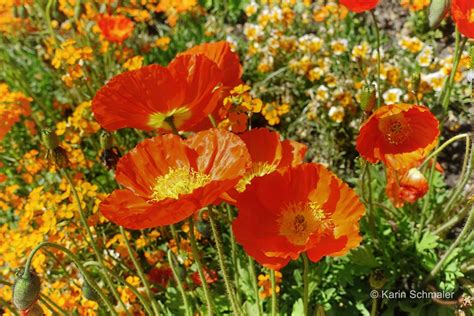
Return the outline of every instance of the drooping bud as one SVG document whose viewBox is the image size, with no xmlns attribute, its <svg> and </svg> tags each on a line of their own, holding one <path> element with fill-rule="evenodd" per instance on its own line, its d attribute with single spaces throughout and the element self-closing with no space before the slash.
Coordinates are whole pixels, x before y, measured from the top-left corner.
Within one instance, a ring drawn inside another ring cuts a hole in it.
<svg viewBox="0 0 474 316">
<path fill-rule="evenodd" d="M 376 104 L 376 92 L 373 86 L 369 85 L 365 85 L 362 89 L 360 100 L 360 104 L 362 109 L 367 113 L 371 113 Z"/>
<path fill-rule="evenodd" d="M 58 137 L 55 132 L 54 132 L 49 129 L 44 129 L 41 133 L 42 140 L 44 144 L 48 150 L 52 150 L 57 147 L 59 146 L 59 141 Z"/>
<path fill-rule="evenodd" d="M 103 132 L 100 137 L 101 148 L 103 149 L 101 155 L 100 154 L 100 159 L 103 165 L 104 165 L 109 169 L 114 170 L 121 156 L 119 151 L 117 147 L 113 146 L 113 140 L 112 135 L 106 132 Z"/>
<path fill-rule="evenodd" d="M 49 129 L 44 129 L 41 134 L 43 142 L 47 150 L 46 149 L 45 159 L 57 166 L 58 168 L 62 169 L 67 167 L 69 163 L 66 150 L 59 145 L 59 141 L 58 136 L 54 132 Z"/>
<path fill-rule="evenodd" d="M 421 81 L 421 77 L 420 72 L 417 71 L 417 72 L 412 75 L 411 80 L 412 91 L 416 94 L 419 90 L 420 85 Z"/>
<path fill-rule="evenodd" d="M 30 308 L 27 310 L 23 311 L 22 310 L 20 315 L 23 316 L 41 316 L 45 315 L 43 310 L 39 304 L 38 303 L 34 303 L 34 305 Z"/>
<path fill-rule="evenodd" d="M 428 14 L 429 26 L 430 28 L 434 28 L 438 27 L 441 22 L 446 16 L 449 11 L 450 7 L 451 0 L 432 0 L 429 9 L 429 16 Z"/>
<path fill-rule="evenodd" d="M 369 281 L 371 288 L 378 290 L 382 289 L 385 284 L 387 281 L 387 280 L 384 274 L 381 270 L 377 269 L 370 274 Z"/>
<path fill-rule="evenodd" d="M 85 299 L 89 300 L 98 302 L 100 298 L 98 294 L 90 285 L 85 279 L 82 288 L 82 293 Z"/>
<path fill-rule="evenodd" d="M 40 292 L 40 280 L 36 273 L 33 270 L 27 271 L 20 270 L 16 275 L 16 279 L 13 286 L 13 303 L 18 310 L 22 311 L 27 310 L 31 308 L 36 301 L 38 300 Z"/>
</svg>

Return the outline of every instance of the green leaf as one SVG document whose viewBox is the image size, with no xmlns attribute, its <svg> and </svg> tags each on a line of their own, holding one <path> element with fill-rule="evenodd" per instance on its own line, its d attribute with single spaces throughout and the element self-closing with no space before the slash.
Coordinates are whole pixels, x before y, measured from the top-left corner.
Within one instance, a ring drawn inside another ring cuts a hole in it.
<svg viewBox="0 0 474 316">
<path fill-rule="evenodd" d="M 297 316 L 302 315 L 304 314 L 304 310 L 303 301 L 300 297 L 294 304 L 293 306 L 291 315 L 293 316 Z"/>
<path fill-rule="evenodd" d="M 418 252 L 424 252 L 422 251 L 433 249 L 437 247 L 438 243 L 438 236 L 437 236 L 432 233 L 428 231 L 423 236 L 421 240 L 416 244 L 416 248 Z"/>
<path fill-rule="evenodd" d="M 379 266 L 379 264 L 373 254 L 370 248 L 366 246 L 361 246 L 351 251 L 350 256 L 352 262 L 358 265 L 363 266 L 369 268 L 373 268 Z"/>
</svg>

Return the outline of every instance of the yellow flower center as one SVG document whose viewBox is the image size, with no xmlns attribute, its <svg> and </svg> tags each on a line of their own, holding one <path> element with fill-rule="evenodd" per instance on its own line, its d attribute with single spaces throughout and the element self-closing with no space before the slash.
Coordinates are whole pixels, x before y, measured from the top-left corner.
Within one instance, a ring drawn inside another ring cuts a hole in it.
<svg viewBox="0 0 474 316">
<path fill-rule="evenodd" d="M 393 145 L 397 145 L 401 144 L 407 140 L 411 133 L 411 129 L 409 124 L 401 112 L 384 118 L 380 119 L 378 126 L 381 131 L 384 135 L 386 140 Z"/>
<path fill-rule="evenodd" d="M 474 23 L 474 9 L 471 9 L 468 15 L 468 19 L 469 23 Z"/>
<path fill-rule="evenodd" d="M 188 167 L 182 167 L 180 168 L 170 168 L 167 174 L 161 176 L 156 179 L 155 184 L 152 189 L 153 191 L 152 196 L 153 200 L 157 202 L 169 198 L 178 199 L 180 195 L 192 193 L 195 189 L 202 187 L 211 181 L 211 177 L 208 175 L 201 172 L 197 172 Z"/>
<path fill-rule="evenodd" d="M 254 163 L 251 168 L 240 180 L 237 184 L 235 189 L 239 192 L 241 192 L 245 191 L 247 185 L 256 177 L 260 177 L 271 173 L 275 171 L 277 167 L 276 165 L 271 164 L 264 162 L 257 162 L 259 163 Z"/>
<path fill-rule="evenodd" d="M 169 130 L 173 130 L 169 124 L 168 119 L 172 119 L 175 127 L 179 128 L 183 123 L 191 117 L 191 113 L 188 108 L 184 107 L 180 107 L 167 112 L 168 113 L 157 112 L 150 115 L 148 121 L 148 125 L 154 128 L 161 128 Z"/>
<path fill-rule="evenodd" d="M 285 208 L 277 222 L 279 226 L 279 234 L 286 237 L 289 242 L 295 245 L 301 246 L 307 243 L 310 236 L 315 233 L 322 233 L 330 227 L 331 220 L 327 218 L 321 206 L 315 202 L 304 203 L 300 202 L 300 203 L 291 204 Z"/>
</svg>

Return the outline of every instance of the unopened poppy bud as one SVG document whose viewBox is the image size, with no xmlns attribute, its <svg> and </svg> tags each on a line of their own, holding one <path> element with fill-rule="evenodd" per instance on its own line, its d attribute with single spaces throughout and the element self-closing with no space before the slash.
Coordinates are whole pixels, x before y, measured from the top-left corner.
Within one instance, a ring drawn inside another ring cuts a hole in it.
<svg viewBox="0 0 474 316">
<path fill-rule="evenodd" d="M 432 0 L 429 9 L 428 20 L 429 18 L 429 26 L 430 28 L 434 28 L 438 27 L 441 22 L 446 16 L 448 13 L 450 8 L 450 4 L 451 0 Z"/>
<path fill-rule="evenodd" d="M 103 131 L 100 136 L 100 140 L 101 148 L 104 149 L 108 149 L 112 148 L 113 143 L 113 139 L 111 134 L 107 132 Z"/>
<path fill-rule="evenodd" d="M 96 301 L 96 302 L 99 301 L 99 296 L 97 292 L 92 288 L 88 282 L 84 280 L 83 286 L 82 287 L 82 291 L 83 297 L 87 299 L 87 300 Z"/>
<path fill-rule="evenodd" d="M 378 290 L 382 289 L 383 287 L 387 281 L 384 274 L 381 270 L 375 270 L 370 274 L 369 281 L 371 288 Z"/>
<path fill-rule="evenodd" d="M 208 224 L 204 221 L 203 220 L 199 220 L 196 224 L 196 228 L 198 232 L 202 235 L 206 237 L 209 237 L 210 235 L 210 228 Z"/>
<path fill-rule="evenodd" d="M 59 146 L 59 141 L 58 137 L 55 132 L 54 132 L 49 129 L 44 129 L 41 133 L 42 140 L 44 144 L 48 150 L 52 150 L 57 147 Z"/>
<path fill-rule="evenodd" d="M 110 147 L 112 148 L 104 149 L 101 154 L 100 159 L 103 165 L 104 165 L 109 169 L 114 170 L 121 156 L 117 148 L 115 147 Z"/>
<path fill-rule="evenodd" d="M 418 92 L 421 81 L 421 76 L 419 72 L 416 72 L 411 78 L 412 91 L 415 93 L 417 93 Z"/>
<path fill-rule="evenodd" d="M 35 272 L 31 270 L 27 271 L 20 270 L 16 275 L 16 279 L 13 286 L 13 303 L 17 309 L 21 311 L 28 310 L 37 300 L 39 296 L 40 292 L 40 280 Z"/>
<path fill-rule="evenodd" d="M 46 159 L 51 162 L 55 164 L 58 168 L 62 169 L 67 167 L 69 165 L 69 161 L 68 159 L 66 150 L 59 146 L 51 150 L 48 150 L 46 154 Z"/>
<path fill-rule="evenodd" d="M 360 99 L 360 104 L 362 109 L 367 113 L 373 112 L 372 111 L 375 106 L 376 102 L 376 96 L 375 89 L 371 86 L 367 85 L 363 87 Z"/>
<path fill-rule="evenodd" d="M 43 310 L 39 304 L 38 303 L 34 303 L 34 305 L 27 310 L 23 311 L 22 310 L 20 316 L 41 316 L 45 315 Z"/>
</svg>

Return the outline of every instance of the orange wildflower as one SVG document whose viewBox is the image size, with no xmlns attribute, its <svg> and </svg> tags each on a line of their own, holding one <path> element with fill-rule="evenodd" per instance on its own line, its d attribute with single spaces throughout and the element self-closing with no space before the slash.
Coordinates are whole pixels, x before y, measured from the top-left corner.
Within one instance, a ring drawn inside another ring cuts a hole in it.
<svg viewBox="0 0 474 316">
<path fill-rule="evenodd" d="M 404 104 L 385 105 L 376 110 L 367 120 L 361 128 L 356 143 L 356 148 L 360 155 L 368 161 L 374 163 L 381 161 L 389 167 L 399 170 L 410 168 L 427 154 L 436 144 L 439 133 L 439 123 L 427 107 L 423 106 Z"/>
<path fill-rule="evenodd" d="M 223 112 L 222 107 L 224 98 L 228 96 L 232 88 L 241 84 L 242 84 L 241 78 L 243 70 L 238 54 L 232 51 L 230 44 L 225 41 L 220 41 L 218 42 L 206 43 L 195 46 L 179 54 L 180 55 L 201 54 L 213 61 L 219 68 L 222 72 L 223 75 L 222 80 L 222 86 L 220 86 L 215 96 L 218 100 L 217 105 L 211 114 L 218 124 L 227 113 L 227 111 Z M 211 124 L 209 120 L 204 120 L 199 129 L 203 129 L 211 127 Z"/>
<path fill-rule="evenodd" d="M 365 210 L 354 191 L 320 164 L 310 163 L 290 168 L 283 173 L 275 172 L 263 177 L 255 178 L 237 200 L 238 216 L 233 223 L 233 231 L 237 240 L 243 247 L 248 254 L 265 267 L 278 270 L 285 266 L 292 259 L 297 259 L 300 254 L 305 252 L 311 261 L 316 262 L 325 256 L 338 256 L 346 254 L 350 249 L 358 246 L 361 240 L 358 222 Z"/>
<path fill-rule="evenodd" d="M 474 2 L 471 0 L 453 0 L 451 6 L 451 13 L 453 18 L 460 33 L 469 38 L 474 38 Z"/>
<path fill-rule="evenodd" d="M 416 168 L 412 168 L 407 171 L 400 174 L 394 170 L 389 168 L 387 171 L 387 180 L 386 193 L 393 205 L 398 208 L 403 206 L 405 202 L 412 204 L 427 193 L 429 187 L 427 181 L 422 173 Z"/>
<path fill-rule="evenodd" d="M 374 9 L 378 4 L 380 0 L 340 0 L 340 3 L 345 6 L 351 11 L 357 13 L 358 13 Z"/>
<path fill-rule="evenodd" d="M 19 92 L 11 92 L 6 84 L 1 83 L 0 86 L 0 120 L 1 118 L 0 127 L 0 140 L 4 138 L 6 134 L 10 131 L 13 125 L 20 121 L 21 116 L 28 116 L 31 114 L 31 110 L 30 103 L 33 100 Z"/>
<path fill-rule="evenodd" d="M 254 178 L 264 176 L 277 170 L 282 170 L 289 167 L 298 165 L 302 163 L 307 150 L 306 145 L 290 140 L 281 141 L 279 133 L 270 130 L 266 128 L 257 128 L 239 135 L 246 145 L 250 155 L 252 163 L 250 167 L 234 188 L 222 195 L 223 199 L 229 203 L 234 204 L 239 194 L 244 191 Z"/>
<path fill-rule="evenodd" d="M 216 201 L 219 195 L 231 188 L 236 184 L 247 168 L 249 163 L 249 155 L 244 143 L 233 133 L 212 129 L 198 133 L 186 140 L 182 140 L 179 136 L 169 134 L 145 140 L 118 161 L 116 172 L 116 179 L 125 189 L 115 191 L 104 201 L 100 205 L 100 210 L 105 217 L 117 224 L 132 229 L 141 229 L 172 224 L 179 222 L 190 216 L 196 211 Z"/>
<path fill-rule="evenodd" d="M 122 43 L 125 40 L 132 34 L 134 27 L 133 22 L 129 19 L 122 15 L 100 15 L 97 22 L 103 36 L 110 42 Z"/>
<path fill-rule="evenodd" d="M 106 129 L 111 131 L 128 127 L 146 130 L 172 131 L 175 127 L 180 130 L 190 130 L 208 116 L 215 107 L 217 101 L 214 97 L 216 87 L 220 84 L 222 76 L 218 66 L 206 57 L 201 55 L 186 55 L 175 58 L 166 68 L 159 65 L 152 65 L 120 74 L 113 78 L 103 87 L 97 93 L 93 100 L 93 111 L 98 122 Z"/>
</svg>

